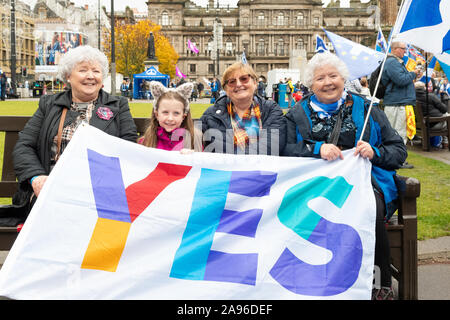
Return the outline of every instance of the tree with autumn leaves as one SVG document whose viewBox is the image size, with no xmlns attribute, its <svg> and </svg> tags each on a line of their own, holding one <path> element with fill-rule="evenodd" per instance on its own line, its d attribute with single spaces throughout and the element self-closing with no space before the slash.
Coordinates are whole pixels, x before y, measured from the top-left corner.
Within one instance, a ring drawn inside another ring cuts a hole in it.
<svg viewBox="0 0 450 320">
<path fill-rule="evenodd" d="M 171 78 L 175 78 L 176 66 L 179 56 L 167 39 L 161 32 L 161 26 L 156 24 L 149 20 L 143 20 L 134 25 L 128 24 L 120 25 L 116 25 L 115 30 L 115 51 L 116 71 L 126 76 L 130 77 L 134 74 L 142 73 L 145 69 L 144 62 L 147 57 L 147 40 L 151 32 L 153 32 L 155 43 L 155 55 L 160 63 L 159 67 L 159 71 L 164 74 L 168 74 Z M 111 63 L 111 33 L 104 35 L 103 44 L 105 49 L 105 53 Z"/>
</svg>

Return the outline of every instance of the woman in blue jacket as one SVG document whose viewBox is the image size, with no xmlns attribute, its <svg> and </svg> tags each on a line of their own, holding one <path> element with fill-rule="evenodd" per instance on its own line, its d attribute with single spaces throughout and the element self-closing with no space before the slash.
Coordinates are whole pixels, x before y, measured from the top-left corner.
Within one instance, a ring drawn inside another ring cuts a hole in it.
<svg viewBox="0 0 450 320">
<path fill-rule="evenodd" d="M 344 84 L 348 76 L 347 66 L 336 56 L 330 53 L 318 53 L 310 60 L 306 72 L 306 85 L 312 89 L 312 94 L 306 97 L 295 105 L 286 115 L 287 121 L 287 142 L 283 154 L 287 156 L 312 157 L 333 161 L 343 158 L 342 150 L 356 148 L 354 153 L 369 159 L 372 163 L 372 183 L 376 201 L 377 216 L 376 223 L 375 265 L 379 266 L 381 273 L 381 288 L 374 289 L 372 299 L 393 299 L 393 293 L 391 283 L 389 243 L 384 223 L 396 209 L 397 189 L 394 180 L 395 170 L 399 168 L 407 157 L 407 151 L 400 136 L 390 125 L 384 113 L 376 107 L 372 108 L 368 123 L 363 135 L 363 139 L 359 141 L 370 102 L 355 94 L 347 92 L 344 88 Z"/>
</svg>

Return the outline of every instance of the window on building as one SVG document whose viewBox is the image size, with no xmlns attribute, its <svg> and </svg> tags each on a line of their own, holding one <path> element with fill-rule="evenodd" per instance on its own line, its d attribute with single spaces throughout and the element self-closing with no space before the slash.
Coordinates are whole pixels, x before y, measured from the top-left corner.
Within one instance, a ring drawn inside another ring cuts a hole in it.
<svg viewBox="0 0 450 320">
<path fill-rule="evenodd" d="M 196 64 L 189 64 L 189 71 L 190 73 L 194 73 L 195 75 L 196 71 Z"/>
<path fill-rule="evenodd" d="M 233 51 L 233 44 L 231 40 L 232 39 L 228 39 L 225 44 L 225 48 L 226 52 L 227 55 L 231 55 Z"/>
<path fill-rule="evenodd" d="M 305 49 L 304 45 L 304 41 L 303 38 L 299 38 L 298 40 L 297 38 L 296 45 L 296 49 Z"/>
<path fill-rule="evenodd" d="M 303 26 L 304 24 L 304 16 L 302 12 L 299 12 L 297 15 L 297 23 L 295 23 L 299 26 Z"/>
<path fill-rule="evenodd" d="M 283 12 L 281 12 L 277 15 L 276 19 L 276 23 L 275 25 L 281 26 L 285 25 L 285 16 Z"/>
<path fill-rule="evenodd" d="M 41 20 L 46 18 L 46 10 L 43 8 L 39 8 L 39 19 L 41 19 Z"/>
<path fill-rule="evenodd" d="M 260 27 L 264 27 L 265 25 L 265 16 L 263 12 L 261 12 L 258 14 L 257 21 L 257 25 Z"/>
<path fill-rule="evenodd" d="M 262 38 L 258 41 L 257 46 L 257 54 L 260 55 L 265 55 L 265 40 Z"/>
<path fill-rule="evenodd" d="M 210 53 L 214 48 L 214 39 L 211 37 L 208 42 L 207 47 L 208 54 L 210 54 Z"/>
<path fill-rule="evenodd" d="M 165 10 L 162 14 L 161 19 L 161 25 L 164 26 L 168 26 L 170 22 L 169 15 Z"/>
<path fill-rule="evenodd" d="M 276 46 L 276 54 L 280 56 L 283 56 L 285 53 L 285 47 L 284 40 L 281 38 L 277 41 Z"/>
<path fill-rule="evenodd" d="M 318 16 L 314 16 L 313 21 L 313 25 L 314 25 L 318 26 L 319 24 L 320 18 Z"/>
<path fill-rule="evenodd" d="M 215 72 L 215 65 L 213 64 L 208 64 L 208 74 L 214 74 Z"/>
</svg>

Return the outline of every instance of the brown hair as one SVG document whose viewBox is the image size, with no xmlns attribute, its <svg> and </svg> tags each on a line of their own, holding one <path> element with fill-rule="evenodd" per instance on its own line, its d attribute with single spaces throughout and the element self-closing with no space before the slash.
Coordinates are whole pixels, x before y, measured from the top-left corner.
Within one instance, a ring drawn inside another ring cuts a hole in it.
<svg viewBox="0 0 450 320">
<path fill-rule="evenodd" d="M 222 78 L 222 86 L 224 87 L 226 86 L 226 82 L 233 73 L 238 70 L 247 73 L 248 73 L 256 82 L 258 77 L 253 69 L 249 64 L 245 64 L 241 62 L 236 62 L 227 68 L 224 72 Z"/>
<path fill-rule="evenodd" d="M 143 135 L 144 138 L 143 145 L 155 148 L 157 145 L 157 132 L 159 125 L 159 123 L 155 115 L 155 111 L 157 111 L 159 107 L 161 101 L 165 99 L 173 99 L 178 101 L 182 103 L 184 107 L 184 111 L 185 117 L 180 126 L 180 127 L 185 129 L 190 135 L 190 142 L 188 146 L 192 149 L 194 149 L 194 125 L 189 108 L 188 101 L 184 98 L 176 91 L 167 91 L 160 96 L 153 107 L 152 114 L 149 125 L 144 134 Z"/>
</svg>

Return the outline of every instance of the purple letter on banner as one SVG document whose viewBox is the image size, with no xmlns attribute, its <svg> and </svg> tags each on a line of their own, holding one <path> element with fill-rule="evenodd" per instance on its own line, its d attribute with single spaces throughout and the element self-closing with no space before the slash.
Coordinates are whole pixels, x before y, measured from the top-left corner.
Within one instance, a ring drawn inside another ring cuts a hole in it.
<svg viewBox="0 0 450 320">
<path fill-rule="evenodd" d="M 232 282 L 254 285 L 256 283 L 257 265 L 258 256 L 257 253 L 249 253 L 235 254 L 222 252 L 211 250 L 207 261 L 205 273 L 205 280 Z M 260 197 L 270 195 L 270 189 L 276 180 L 277 175 L 271 172 L 251 171 L 233 171 L 231 175 L 230 183 L 228 192 L 250 197 Z M 256 233 L 257 227 L 262 216 L 263 209 L 253 209 L 246 211 L 235 211 L 224 209 L 216 232 L 220 232 L 254 238 Z"/>
<path fill-rule="evenodd" d="M 331 251 L 333 255 L 331 261 L 323 265 L 311 265 L 299 259 L 287 248 L 283 252 L 270 272 L 273 278 L 284 287 L 294 293 L 315 296 L 325 296 L 336 295 L 345 291 L 352 286 L 358 277 L 363 253 L 361 240 L 358 232 L 349 225 L 334 223 L 325 219 L 308 207 L 309 200 L 319 197 L 323 197 L 327 199 L 339 208 L 343 206 L 353 187 L 347 183 L 343 177 L 337 177 L 333 179 L 325 177 L 315 177 L 301 183 L 289 189 L 286 193 L 278 212 L 278 217 L 283 224 L 308 241 Z"/>
</svg>

